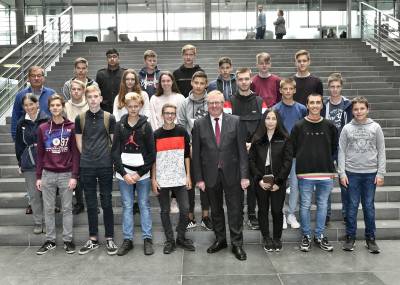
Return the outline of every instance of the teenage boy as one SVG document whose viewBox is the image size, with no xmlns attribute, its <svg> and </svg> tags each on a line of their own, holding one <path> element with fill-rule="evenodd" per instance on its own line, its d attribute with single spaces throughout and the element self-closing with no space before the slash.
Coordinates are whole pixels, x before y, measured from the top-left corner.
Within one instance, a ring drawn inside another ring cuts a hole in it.
<svg viewBox="0 0 400 285">
<path fill-rule="evenodd" d="M 183 125 L 191 137 L 193 127 L 195 120 L 204 117 L 208 114 L 207 105 L 207 94 L 206 90 L 208 78 L 206 74 L 202 71 L 197 71 L 193 76 L 191 81 L 192 91 L 189 92 L 189 96 L 185 99 L 178 112 L 178 124 Z M 202 212 L 202 217 L 201 226 L 208 230 L 212 230 L 212 225 L 211 220 L 209 217 L 209 200 L 207 192 L 200 191 L 200 197 Z M 195 200 L 195 191 L 196 187 L 192 184 L 192 189 L 188 191 L 189 195 L 189 222 L 187 226 L 188 230 L 197 226 L 194 214 Z M 193 176 L 193 171 L 190 172 Z"/>
<path fill-rule="evenodd" d="M 384 182 L 384 175 L 386 172 L 386 162 L 384 136 L 380 125 L 368 117 L 369 109 L 369 105 L 367 99 L 360 97 L 356 97 L 352 101 L 353 120 L 348 124 L 344 126 L 341 133 L 339 142 L 338 169 L 341 184 L 347 188 L 348 194 L 346 233 L 346 239 L 343 245 L 343 250 L 348 251 L 353 251 L 355 242 L 357 229 L 357 216 L 359 204 L 361 199 L 364 216 L 366 244 L 369 252 L 376 254 L 381 252 L 375 240 L 376 227 L 375 224 L 375 212 L 374 201 L 376 186 L 383 186 Z"/>
<path fill-rule="evenodd" d="M 294 97 L 295 101 L 296 101 L 306 106 L 308 94 L 314 93 L 323 95 L 323 88 L 322 81 L 317 77 L 311 74 L 309 70 L 309 67 L 311 63 L 310 54 L 307 50 L 298 50 L 295 55 L 295 61 L 297 72 L 294 76 L 296 83 L 296 92 Z"/>
<path fill-rule="evenodd" d="M 51 116 L 48 106 L 48 100 L 55 92 L 54 90 L 44 86 L 45 80 L 44 69 L 39 66 L 31 66 L 28 70 L 28 79 L 30 86 L 24 89 L 16 94 L 14 103 L 13 108 L 11 122 L 11 133 L 13 141 L 15 141 L 17 124 L 20 119 L 25 113 L 23 109 L 22 99 L 27 93 L 31 93 L 39 98 L 39 109 L 44 112 L 49 116 Z"/>
<path fill-rule="evenodd" d="M 295 101 L 294 100 L 294 95 L 296 91 L 296 81 L 291 78 L 287 78 L 280 81 L 280 92 L 282 95 L 282 101 L 278 103 L 274 106 L 274 109 L 277 110 L 281 117 L 284 125 L 289 135 L 290 134 L 295 124 L 300 120 L 304 118 L 307 114 L 307 110 L 305 106 Z M 284 217 L 283 228 L 286 229 L 288 223 L 292 228 L 297 229 L 301 227 L 296 218 L 295 212 L 298 201 L 299 194 L 298 189 L 298 182 L 296 172 L 296 158 L 294 157 L 292 162 L 292 166 L 289 178 L 289 185 L 290 189 L 287 213 L 287 218 Z"/>
<path fill-rule="evenodd" d="M 183 59 L 183 64 L 177 69 L 173 72 L 178 88 L 180 92 L 185 98 L 189 96 L 189 92 L 191 91 L 192 87 L 191 83 L 193 74 L 198 71 L 204 71 L 199 65 L 193 63 L 197 54 L 197 50 L 195 46 L 188 44 L 183 46 L 181 50 L 181 54 Z"/>
<path fill-rule="evenodd" d="M 42 255 L 56 248 L 55 202 L 56 194 L 58 190 L 61 198 L 63 217 L 63 234 L 64 248 L 69 255 L 75 252 L 75 246 L 72 240 L 73 234 L 73 226 L 72 203 L 73 190 L 76 186 L 79 173 L 79 154 L 76 144 L 74 123 L 70 121 L 62 116 L 65 102 L 62 96 L 56 94 L 50 97 L 48 101 L 49 109 L 51 113 L 51 119 L 47 122 L 39 126 L 37 147 L 36 184 L 38 190 L 42 192 L 45 216 L 46 234 L 46 241 L 36 253 Z"/>
<path fill-rule="evenodd" d="M 252 78 L 251 90 L 253 91 L 264 100 L 268 107 L 272 107 L 281 100 L 281 95 L 279 90 L 280 78 L 276 75 L 270 73 L 271 63 L 271 56 L 267 53 L 263 52 L 256 55 L 256 63 L 259 73 Z"/>
<path fill-rule="evenodd" d="M 187 191 L 192 188 L 190 169 L 190 138 L 185 128 L 174 123 L 176 116 L 177 106 L 168 103 L 163 105 L 162 110 L 163 126 L 154 132 L 154 136 L 156 147 L 156 161 L 153 165 L 152 170 L 152 190 L 158 197 L 161 210 L 160 214 L 166 239 L 163 251 L 165 255 L 173 252 L 177 246 L 189 251 L 194 251 L 195 248 L 191 240 L 185 238 L 186 227 L 189 220 L 189 204 Z M 175 193 L 176 198 L 179 208 L 179 221 L 177 227 L 177 238 L 175 243 L 170 217 L 170 192 Z"/>
<path fill-rule="evenodd" d="M 102 95 L 102 101 L 101 106 L 102 110 L 112 113 L 113 109 L 113 103 L 115 98 L 119 92 L 120 85 L 122 76 L 125 69 L 119 66 L 119 53 L 114 47 L 106 52 L 107 64 L 109 65 L 105 68 L 98 70 L 95 81 L 97 82 Z"/>
<path fill-rule="evenodd" d="M 157 87 L 159 81 L 160 71 L 157 66 L 157 54 L 155 51 L 151 50 L 146 50 L 144 53 L 144 65 L 145 65 L 139 72 L 139 79 L 141 88 L 144 92 L 145 90 L 149 96 L 149 99 L 156 93 Z"/>
<path fill-rule="evenodd" d="M 73 80 L 78 80 L 84 83 L 86 88 L 87 87 L 93 85 L 98 85 L 94 80 L 89 78 L 88 75 L 88 62 L 85 58 L 81 57 L 77 57 L 79 58 L 75 59 L 74 66 L 74 77 L 65 82 L 63 87 L 62 90 L 63 95 L 66 101 L 70 100 L 71 98 L 71 84 Z"/>
<path fill-rule="evenodd" d="M 84 82 L 74 79 L 70 84 L 70 99 L 65 105 L 64 111 L 69 121 L 75 121 L 76 116 L 83 112 L 86 112 L 89 108 L 85 96 L 85 91 L 86 87 Z M 83 189 L 81 184 L 79 180 L 74 191 L 75 195 L 76 203 L 73 208 L 73 214 L 75 215 L 79 214 L 84 211 Z"/>
<path fill-rule="evenodd" d="M 253 93 L 250 88 L 251 82 L 251 70 L 248 68 L 241 68 L 236 71 L 236 76 L 238 84 L 238 90 L 230 99 L 230 101 L 225 101 L 224 106 L 224 112 L 239 116 L 242 124 L 246 132 L 246 142 L 247 150 L 250 149 L 252 138 L 259 124 L 263 114 L 267 107 L 262 98 Z M 259 223 L 255 213 L 256 203 L 256 198 L 254 184 L 253 182 L 247 190 L 247 204 L 248 224 L 249 228 L 255 230 L 259 229 Z"/>
<path fill-rule="evenodd" d="M 332 73 L 328 78 L 328 86 L 330 97 L 324 100 L 324 106 L 321 115 L 327 119 L 332 121 L 336 127 L 340 136 L 341 131 L 345 124 L 349 123 L 353 119 L 352 110 L 352 105 L 351 101 L 342 95 L 342 91 L 343 81 L 342 77 L 340 73 Z M 346 222 L 347 194 L 348 191 L 346 189 L 343 185 L 339 184 L 341 190 L 342 212 L 342 217 L 345 223 Z M 331 195 L 328 201 L 328 207 L 326 219 L 326 225 L 328 225 L 330 221 L 331 211 Z M 337 162 L 337 154 L 336 152 L 333 159 Z"/>
<path fill-rule="evenodd" d="M 320 247 L 323 251 L 332 251 L 333 247 L 324 234 L 328 198 L 333 187 L 333 178 L 335 175 L 335 169 L 333 160 L 333 156 L 336 151 L 337 145 L 337 131 L 332 122 L 320 116 L 323 105 L 323 97 L 319 94 L 311 93 L 307 99 L 307 103 L 308 115 L 303 119 L 297 122 L 293 128 L 290 137 L 293 147 L 294 155 L 296 158 L 296 172 L 298 179 L 300 198 L 300 214 L 301 230 L 303 236 L 300 247 L 301 251 L 308 252 L 311 247 L 311 236 L 312 232 L 310 223 L 312 195 L 315 190 L 316 210 L 316 223 L 315 228 L 314 243 Z"/>
<path fill-rule="evenodd" d="M 218 78 L 210 83 L 207 88 L 208 92 L 215 90 L 217 90 L 223 93 L 225 100 L 230 100 L 230 97 L 234 95 L 237 89 L 236 80 L 235 74 L 232 73 L 233 68 L 232 65 L 232 60 L 228 57 L 221 57 L 219 60 L 219 74 Z"/>
<path fill-rule="evenodd" d="M 83 247 L 79 250 L 79 254 L 86 254 L 98 248 L 99 247 L 98 232 L 98 217 L 97 184 L 99 184 L 101 206 L 103 210 L 103 214 L 107 252 L 110 256 L 116 254 L 118 249 L 113 240 L 114 234 L 114 218 L 112 204 L 113 166 L 111 156 L 111 144 L 114 132 L 115 122 L 115 117 L 111 114 L 101 109 L 100 105 L 103 99 L 101 95 L 101 92 L 97 86 L 91 86 L 86 89 L 85 94 L 89 106 L 89 110 L 77 116 L 75 120 L 76 130 L 76 139 L 78 148 L 81 153 L 81 157 L 80 164 L 81 168 L 80 173 L 85 195 L 89 228 L 89 239 Z"/>
</svg>

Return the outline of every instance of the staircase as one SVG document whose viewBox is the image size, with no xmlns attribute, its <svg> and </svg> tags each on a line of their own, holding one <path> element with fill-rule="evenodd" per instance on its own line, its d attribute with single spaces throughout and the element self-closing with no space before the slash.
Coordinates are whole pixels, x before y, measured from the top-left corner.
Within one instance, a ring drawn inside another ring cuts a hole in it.
<svg viewBox="0 0 400 285">
<path fill-rule="evenodd" d="M 323 79 L 325 91 L 327 78 L 331 72 L 341 72 L 345 80 L 343 94 L 350 98 L 360 95 L 366 96 L 371 104 L 370 116 L 382 126 L 384 132 L 387 152 L 387 175 L 385 179 L 385 186 L 377 189 L 376 200 L 377 239 L 400 239 L 400 119 L 399 115 L 400 105 L 400 68 L 394 66 L 358 40 L 284 40 L 280 41 L 199 41 L 194 43 L 198 49 L 197 63 L 207 72 L 210 81 L 216 78 L 218 57 L 229 56 L 233 59 L 234 68 L 248 66 L 255 72 L 255 55 L 259 52 L 269 52 L 272 57 L 272 72 L 284 77 L 292 76 L 295 72 L 294 61 L 294 53 L 301 48 L 311 51 L 311 72 Z M 119 51 L 121 66 L 140 70 L 143 64 L 143 52 L 147 49 L 154 49 L 158 54 L 159 69 L 174 71 L 181 64 L 180 49 L 185 42 L 137 42 L 116 44 L 106 43 L 76 43 L 55 66 L 48 75 L 46 85 L 60 92 L 64 82 L 72 76 L 74 58 L 82 56 L 89 60 L 89 77 L 95 78 L 96 71 L 106 65 L 105 50 L 114 47 Z M 23 177 L 18 176 L 13 144 L 9 132 L 9 125 L 0 126 L 0 245 L 40 245 L 43 241 L 45 235 L 33 235 L 32 217 L 25 214 L 26 201 Z M 340 191 L 335 187 L 332 197 L 332 221 L 326 232 L 330 240 L 335 241 L 342 239 L 346 230 L 341 220 Z M 82 244 L 87 238 L 88 231 L 86 212 L 74 217 L 74 238 L 77 244 Z M 159 214 L 159 205 L 156 197 L 151 197 L 154 239 L 155 243 L 162 243 L 164 239 Z M 114 183 L 113 201 L 114 205 L 116 239 L 119 243 L 122 239 L 120 196 L 116 183 Z M 198 244 L 209 244 L 214 238 L 213 233 L 199 229 L 187 233 Z M 259 231 L 251 231 L 245 226 L 244 237 L 245 243 L 260 243 L 262 239 Z M 296 242 L 300 240 L 300 231 L 289 229 L 284 231 L 283 238 L 284 242 Z M 358 217 L 359 221 L 358 237 L 363 238 L 364 227 L 362 219 L 362 212 L 360 208 Z M 195 214 L 199 223 L 201 215 L 199 198 L 197 195 Z M 136 242 L 140 242 L 140 227 L 136 227 Z M 135 225 L 141 225 L 136 214 Z M 57 213 L 57 223 L 61 222 L 61 216 Z M 104 230 L 99 226 L 101 236 Z M 102 225 L 102 216 L 98 221 Z"/>
</svg>

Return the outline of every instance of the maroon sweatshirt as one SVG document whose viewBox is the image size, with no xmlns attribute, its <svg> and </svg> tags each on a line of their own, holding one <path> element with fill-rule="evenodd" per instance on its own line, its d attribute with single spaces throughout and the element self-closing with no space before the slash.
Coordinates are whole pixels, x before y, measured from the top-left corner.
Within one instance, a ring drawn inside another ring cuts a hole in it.
<svg viewBox="0 0 400 285">
<path fill-rule="evenodd" d="M 56 124 L 51 120 L 39 126 L 38 131 L 37 158 L 36 175 L 37 179 L 41 179 L 43 169 L 53 172 L 61 173 L 62 172 L 72 172 L 72 178 L 78 179 L 79 173 L 79 152 L 77 148 L 75 137 L 75 128 L 74 123 L 65 118 L 64 117 L 64 122 L 60 124 Z"/>
</svg>

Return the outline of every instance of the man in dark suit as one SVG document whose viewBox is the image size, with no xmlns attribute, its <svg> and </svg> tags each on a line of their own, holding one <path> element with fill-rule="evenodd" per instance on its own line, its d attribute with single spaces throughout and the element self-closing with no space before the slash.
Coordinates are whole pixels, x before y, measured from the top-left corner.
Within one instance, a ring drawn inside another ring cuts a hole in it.
<svg viewBox="0 0 400 285">
<path fill-rule="evenodd" d="M 245 142 L 246 138 L 246 134 L 244 129 L 240 123 L 239 117 L 232 115 L 223 113 L 224 95 L 219 91 L 216 90 L 209 93 L 207 98 L 209 115 L 195 121 L 193 131 L 193 158 L 194 176 L 196 184 L 202 191 L 207 191 L 209 196 L 216 240 L 207 250 L 208 253 L 215 253 L 227 247 L 225 223 L 225 218 L 223 206 L 223 192 L 225 192 L 225 199 L 227 208 L 228 218 L 232 248 L 232 251 L 237 259 L 242 260 L 246 260 L 247 256 L 243 248 L 243 199 L 244 195 L 243 191 L 249 186 L 248 171 L 248 159 Z"/>
</svg>

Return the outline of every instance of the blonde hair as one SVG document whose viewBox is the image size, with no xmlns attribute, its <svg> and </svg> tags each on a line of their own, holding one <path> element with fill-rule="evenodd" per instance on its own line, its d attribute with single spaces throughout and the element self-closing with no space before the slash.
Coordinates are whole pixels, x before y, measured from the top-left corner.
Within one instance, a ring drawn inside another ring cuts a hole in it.
<svg viewBox="0 0 400 285">
<path fill-rule="evenodd" d="M 87 87 L 86 86 L 85 92 L 85 96 L 89 95 L 87 94 L 94 91 L 98 92 L 99 96 L 101 96 L 101 91 L 97 85 L 92 85 Z"/>
<path fill-rule="evenodd" d="M 125 95 L 125 104 L 128 105 L 129 101 L 134 101 L 142 105 L 142 106 L 144 105 L 144 101 L 143 97 L 139 94 L 135 92 L 130 92 Z"/>
<path fill-rule="evenodd" d="M 190 44 L 186 44 L 188 45 L 184 45 L 181 50 L 181 54 L 184 55 L 185 52 L 191 50 L 193 50 L 195 55 L 197 54 L 197 50 L 195 46 Z"/>
<path fill-rule="evenodd" d="M 280 88 L 283 88 L 285 84 L 286 85 L 292 85 L 294 89 L 295 87 L 296 89 L 296 81 L 292 78 L 285 78 L 281 80 L 280 83 Z"/>
<path fill-rule="evenodd" d="M 304 50 L 300 50 L 295 53 L 295 59 L 296 61 L 298 57 L 302 55 L 306 55 L 309 61 L 310 59 L 310 53 L 306 50 L 302 49 Z"/>
<path fill-rule="evenodd" d="M 261 52 L 263 53 L 259 53 L 256 55 L 256 59 L 257 63 L 262 63 L 264 62 L 269 63 L 271 61 L 271 57 L 270 54 L 269 54 L 265 52 Z"/>
<path fill-rule="evenodd" d="M 72 84 L 76 84 L 79 85 L 84 91 L 86 88 L 85 82 L 84 84 L 82 81 L 75 79 L 71 81 L 71 86 L 72 88 Z"/>
<path fill-rule="evenodd" d="M 342 86 L 343 84 L 343 79 L 341 74 L 339 73 L 333 73 L 329 75 L 328 80 L 328 88 L 330 84 L 330 83 L 335 81 L 339 81 Z"/>
</svg>

